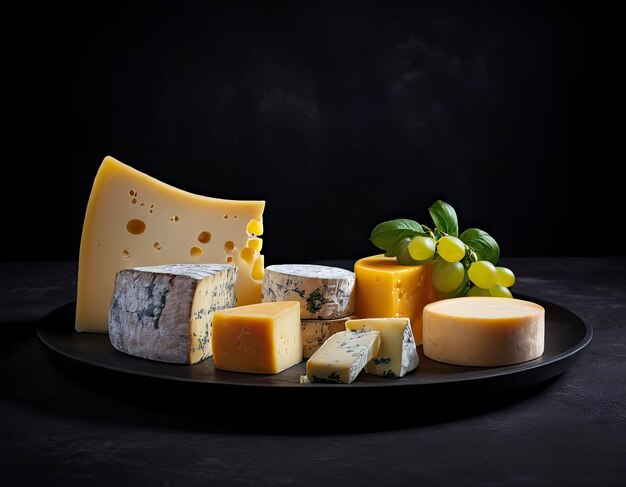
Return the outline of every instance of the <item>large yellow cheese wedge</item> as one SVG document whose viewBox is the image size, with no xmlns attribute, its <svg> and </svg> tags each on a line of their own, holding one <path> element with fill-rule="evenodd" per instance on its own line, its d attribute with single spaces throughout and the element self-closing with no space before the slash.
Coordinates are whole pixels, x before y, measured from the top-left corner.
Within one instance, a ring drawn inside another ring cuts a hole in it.
<svg viewBox="0 0 626 487">
<path fill-rule="evenodd" d="M 239 201 L 218 199 L 196 195 L 165 184 L 122 163 L 111 157 L 105 157 L 95 178 L 86 213 L 80 249 L 77 300 L 76 327 L 78 331 L 107 332 L 109 311 L 116 274 L 120 269 L 169 264 L 230 263 L 238 267 L 236 289 L 237 304 L 242 305 L 259 302 L 263 275 L 263 256 L 259 254 L 260 246 L 256 236 L 262 233 L 263 201 Z"/>
<path fill-rule="evenodd" d="M 457 365 L 480 366 L 499 366 L 519 363 L 535 359 L 542 355 L 544 350 L 545 318 L 544 308 L 537 304 L 523 300 L 508 298 L 476 297 L 465 297 L 444 300 L 429 304 L 424 309 L 424 335 L 423 350 L 425 355 L 434 360 Z"/>
<path fill-rule="evenodd" d="M 213 318 L 213 359 L 216 368 L 229 371 L 271 374 L 275 374 L 302 361 L 302 347 L 300 313 L 300 304 L 297 300 L 262 303 L 216 311 Z"/>
<path fill-rule="evenodd" d="M 381 254 L 360 259 L 355 264 L 354 269 L 356 276 L 355 292 L 356 298 L 355 314 L 360 318 L 409 318 L 415 340 L 418 345 L 422 343 L 422 311 L 425 305 L 438 299 L 437 291 L 432 287 L 432 265 L 405 266 L 399 265 L 395 258 L 388 258 Z"/>
</svg>

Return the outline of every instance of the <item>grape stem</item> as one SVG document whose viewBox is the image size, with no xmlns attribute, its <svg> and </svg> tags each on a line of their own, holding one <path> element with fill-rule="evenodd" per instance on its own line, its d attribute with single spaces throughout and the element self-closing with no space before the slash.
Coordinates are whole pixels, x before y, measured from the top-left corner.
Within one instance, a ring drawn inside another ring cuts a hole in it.
<svg viewBox="0 0 626 487">
<path fill-rule="evenodd" d="M 431 238 L 434 240 L 435 240 L 435 236 L 432 230 L 427 226 L 422 224 L 422 227 L 427 229 L 429 233 Z M 439 231 L 440 233 L 442 232 L 438 229 L 435 230 Z"/>
</svg>

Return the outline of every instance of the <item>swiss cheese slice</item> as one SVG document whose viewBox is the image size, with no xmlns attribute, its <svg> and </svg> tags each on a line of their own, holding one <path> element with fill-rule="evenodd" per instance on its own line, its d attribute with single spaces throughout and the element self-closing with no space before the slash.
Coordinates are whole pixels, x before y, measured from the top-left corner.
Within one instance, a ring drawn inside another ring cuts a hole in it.
<svg viewBox="0 0 626 487">
<path fill-rule="evenodd" d="M 479 366 L 499 366 L 519 363 L 535 359 L 542 355 L 544 350 L 545 320 L 545 309 L 537 304 L 524 300 L 508 298 L 476 297 L 464 297 L 444 300 L 429 304 L 424 309 L 424 334 L 423 351 L 426 356 L 437 361 L 458 365 Z"/>
<path fill-rule="evenodd" d="M 175 363 L 194 364 L 212 355 L 212 319 L 215 311 L 235 306 L 236 267 L 226 264 L 177 264 L 121 270 L 117 273 L 109 317 L 109 338 L 114 348 L 128 354 L 152 360 Z"/>
<path fill-rule="evenodd" d="M 292 301 L 262 303 L 222 310 L 215 313 L 213 321 L 213 359 L 216 368 L 230 371 L 269 374 L 275 374 L 302 361 L 302 348 L 299 309 L 299 303 Z"/>
<path fill-rule="evenodd" d="M 418 367 L 419 359 L 415 342 L 409 320 L 405 318 L 371 318 L 367 319 L 360 319 L 348 320 L 345 325 L 348 330 L 373 330 L 381 332 L 381 343 L 378 352 L 365 366 L 366 373 L 392 378 L 399 378 Z"/>
<path fill-rule="evenodd" d="M 95 178 L 86 213 L 80 249 L 76 320 L 76 330 L 82 331 L 108 332 L 108 315 L 116 272 L 125 268 L 170 264 L 231 263 L 238 267 L 236 290 L 238 306 L 259 302 L 263 273 L 263 256 L 259 255 L 260 243 L 256 236 L 262 233 L 263 201 L 239 201 L 218 199 L 196 195 L 165 184 L 122 163 L 111 157 L 105 157 Z"/>
</svg>

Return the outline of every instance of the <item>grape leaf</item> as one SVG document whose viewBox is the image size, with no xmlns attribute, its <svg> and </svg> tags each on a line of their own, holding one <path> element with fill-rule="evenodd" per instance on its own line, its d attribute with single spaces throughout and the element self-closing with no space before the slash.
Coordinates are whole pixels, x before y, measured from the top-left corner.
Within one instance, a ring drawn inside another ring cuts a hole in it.
<svg viewBox="0 0 626 487">
<path fill-rule="evenodd" d="M 429 207 L 429 212 L 435 224 L 435 227 L 450 235 L 457 237 L 459 229 L 458 224 L 458 219 L 454 208 L 441 200 L 438 200 Z"/>
<path fill-rule="evenodd" d="M 395 256 L 395 252 L 394 248 L 396 244 L 404 238 L 411 237 L 424 233 L 422 226 L 418 223 L 412 220 L 406 219 L 396 219 L 381 223 L 374 228 L 371 233 L 370 240 L 375 246 L 382 250 L 386 251 L 385 255 L 389 257 Z"/>
<path fill-rule="evenodd" d="M 476 228 L 469 228 L 462 233 L 459 237 L 464 243 L 475 251 L 480 261 L 481 260 L 486 260 L 495 265 L 498 263 L 500 251 L 497 242 L 486 232 Z"/>
</svg>

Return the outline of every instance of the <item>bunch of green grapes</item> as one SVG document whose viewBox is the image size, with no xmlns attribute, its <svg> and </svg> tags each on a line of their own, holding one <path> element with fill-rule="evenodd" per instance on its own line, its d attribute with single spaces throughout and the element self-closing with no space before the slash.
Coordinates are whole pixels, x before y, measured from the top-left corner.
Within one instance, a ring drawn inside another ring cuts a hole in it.
<svg viewBox="0 0 626 487">
<path fill-rule="evenodd" d="M 478 260 L 476 253 L 458 238 L 450 235 L 445 235 L 436 240 L 434 236 L 417 236 L 409 240 L 407 250 L 410 257 L 417 261 L 432 261 L 434 265 L 432 281 L 434 287 L 441 293 L 462 296 L 476 296 L 513 297 L 509 289 L 515 282 L 515 275 L 511 270 L 505 267 L 497 266 L 486 260 Z"/>
<path fill-rule="evenodd" d="M 429 207 L 429 212 L 434 223 L 432 228 L 409 219 L 397 219 L 384 222 L 373 228 L 370 239 L 375 246 L 385 251 L 386 257 L 395 257 L 400 265 L 413 265 L 434 264 L 432 284 L 440 293 L 442 297 L 473 296 L 513 297 L 509 289 L 515 282 L 515 275 L 508 268 L 497 266 L 500 251 L 497 242 L 485 231 L 475 228 L 469 228 L 460 234 L 456 212 L 452 206 L 440 200 Z"/>
</svg>

